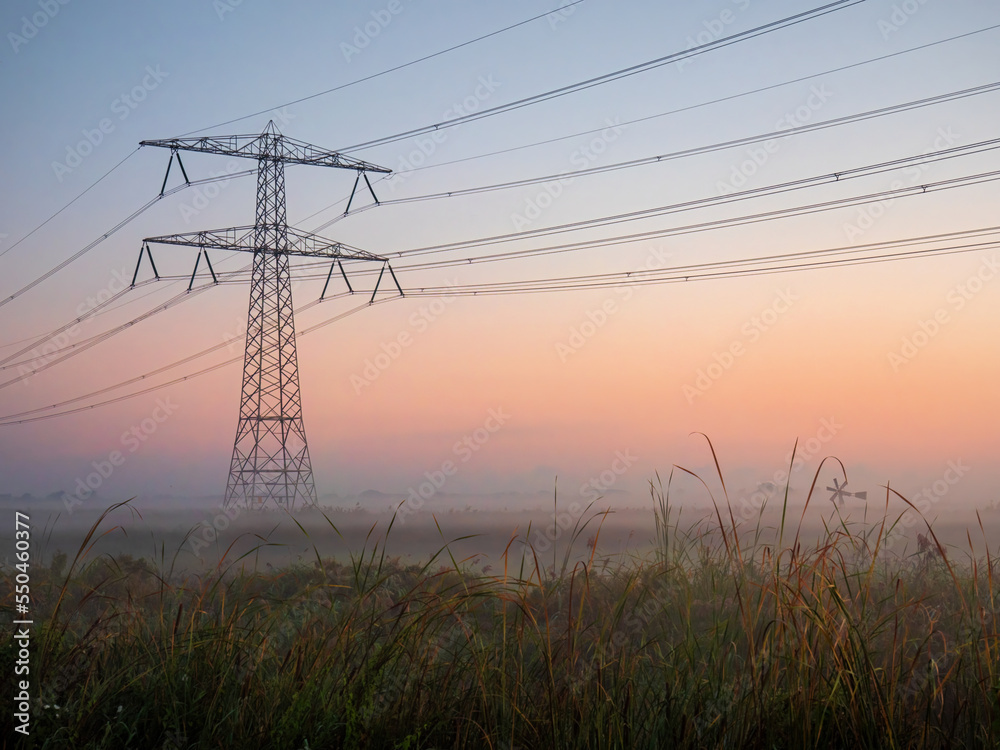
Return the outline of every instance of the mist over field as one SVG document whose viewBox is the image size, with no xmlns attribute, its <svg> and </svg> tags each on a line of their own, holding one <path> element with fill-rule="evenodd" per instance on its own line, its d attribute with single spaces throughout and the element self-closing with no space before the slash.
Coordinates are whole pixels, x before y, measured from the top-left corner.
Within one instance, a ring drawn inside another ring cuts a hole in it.
<svg viewBox="0 0 1000 750">
<path fill-rule="evenodd" d="M 977 483 L 972 469 L 959 462 L 946 467 L 939 477 L 896 482 L 876 481 L 863 470 L 849 473 L 844 490 L 866 494 L 865 500 L 849 496 L 839 505 L 831 500 L 832 461 L 827 461 L 817 480 L 808 508 L 805 504 L 817 467 L 796 461 L 790 484 L 780 469 L 770 477 L 756 470 L 735 471 L 724 477 L 725 490 L 711 467 L 697 467 L 697 477 L 679 468 L 646 481 L 644 489 L 631 480 L 628 490 L 602 487 L 600 475 L 572 484 L 553 478 L 553 490 L 481 494 L 452 493 L 433 487 L 433 476 L 402 494 L 368 490 L 356 495 L 321 497 L 316 508 L 250 510 L 237 506 L 224 510 L 221 496 L 186 498 L 162 496 L 126 498 L 92 494 L 81 501 L 72 493 L 53 493 L 44 498 L 0 496 L 0 510 L 30 512 L 34 526 L 46 531 L 34 537 L 39 551 L 47 558 L 58 550 L 72 555 L 101 514 L 115 502 L 130 501 L 103 520 L 101 531 L 117 527 L 94 546 L 91 554 L 126 554 L 172 565 L 179 570 L 204 570 L 253 552 L 240 565 L 282 565 L 330 557 L 343 561 L 377 549 L 405 561 L 423 563 L 447 549 L 458 559 L 495 572 L 502 567 L 505 550 L 510 564 L 532 550 L 545 560 L 588 560 L 596 542 L 595 558 L 646 557 L 656 545 L 654 512 L 658 506 L 650 490 L 667 492 L 673 521 L 694 534 L 717 535 L 720 523 L 756 533 L 758 540 L 776 542 L 785 510 L 785 544 L 796 531 L 809 543 L 841 523 L 853 530 L 893 528 L 892 543 L 883 548 L 884 553 L 903 557 L 914 552 L 919 534 L 926 534 L 928 522 L 944 547 L 964 558 L 972 548 L 976 555 L 986 554 L 985 540 L 1000 538 L 1000 503 L 988 483 Z"/>
</svg>

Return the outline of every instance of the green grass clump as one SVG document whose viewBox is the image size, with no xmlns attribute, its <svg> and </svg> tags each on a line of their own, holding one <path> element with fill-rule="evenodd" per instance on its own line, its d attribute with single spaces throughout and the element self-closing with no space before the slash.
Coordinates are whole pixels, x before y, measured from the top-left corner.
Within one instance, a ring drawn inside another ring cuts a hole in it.
<svg viewBox="0 0 1000 750">
<path fill-rule="evenodd" d="M 37 698 L 32 733 L 39 748 L 777 748 L 975 748 L 1000 746 L 1000 667 L 997 656 L 1000 611 L 992 557 L 958 566 L 937 542 L 904 559 L 887 553 L 884 542 L 897 531 L 889 519 L 875 529 L 855 530 L 841 521 L 808 549 L 786 524 L 787 500 L 778 529 L 739 524 L 724 501 L 710 520 L 681 528 L 669 503 L 669 486 L 652 486 L 658 550 L 652 557 L 598 558 L 599 530 L 587 557 L 554 571 L 513 538 L 495 571 L 479 572 L 452 558 L 446 546 L 425 565 L 408 565 L 387 556 L 383 541 L 371 542 L 347 564 L 324 558 L 279 570 L 253 571 L 246 556 L 199 577 L 178 576 L 167 563 L 90 554 L 102 516 L 73 560 L 33 569 Z M 0 670 L 12 674 L 14 653 L 9 639 L 0 650 Z M 3 602 L 9 611 L 13 595 L 4 589 Z"/>
</svg>

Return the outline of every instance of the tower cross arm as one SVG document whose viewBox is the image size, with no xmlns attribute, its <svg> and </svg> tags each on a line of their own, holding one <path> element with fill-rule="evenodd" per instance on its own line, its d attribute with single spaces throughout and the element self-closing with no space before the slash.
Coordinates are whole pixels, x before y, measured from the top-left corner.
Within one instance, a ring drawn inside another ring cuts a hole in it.
<svg viewBox="0 0 1000 750">
<path fill-rule="evenodd" d="M 302 232 L 289 227 L 283 228 L 287 235 L 287 246 L 280 248 L 259 247 L 260 228 L 255 226 L 245 226 L 145 238 L 144 243 L 184 246 L 231 251 L 258 252 L 274 252 L 278 254 L 312 257 L 336 258 L 348 260 L 385 261 L 383 257 L 314 234 Z"/>
<path fill-rule="evenodd" d="M 198 138 L 176 138 L 140 141 L 140 145 L 168 148 L 174 151 L 190 151 L 256 159 L 269 159 L 286 163 L 349 169 L 361 172 L 388 173 L 392 170 L 278 134 L 266 131 L 262 134 L 246 135 L 210 136 Z"/>
</svg>

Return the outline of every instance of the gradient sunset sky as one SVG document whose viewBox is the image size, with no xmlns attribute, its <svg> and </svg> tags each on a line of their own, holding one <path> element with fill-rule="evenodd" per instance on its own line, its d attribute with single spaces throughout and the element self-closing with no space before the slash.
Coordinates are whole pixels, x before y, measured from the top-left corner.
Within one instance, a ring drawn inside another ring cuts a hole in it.
<svg viewBox="0 0 1000 750">
<path fill-rule="evenodd" d="M 738 487 L 772 479 L 798 438 L 810 469 L 792 483 L 805 488 L 824 455 L 841 458 L 856 490 L 888 482 L 909 494 L 942 478 L 953 461 L 969 468 L 948 497 L 988 507 L 997 494 L 1000 399 L 1000 248 L 902 261 L 648 286 L 537 294 L 385 301 L 301 337 L 298 348 L 305 422 L 319 494 L 405 493 L 450 459 L 460 466 L 447 491 L 481 493 L 577 488 L 617 466 L 613 488 L 641 494 L 649 479 L 676 464 L 703 470 L 711 463 L 704 432 Z M 137 146 L 142 139 L 260 132 L 271 118 L 285 135 L 337 150 L 441 121 L 459 109 L 473 111 L 511 102 L 760 26 L 824 4 L 738 0 L 680 4 L 640 1 L 526 2 L 266 2 L 262 0 L 92 4 L 14 0 L 1 10 L 4 117 L 0 297 L 5 299 L 106 232 L 158 193 L 169 153 Z M 1000 5 L 986 0 L 866 0 L 802 23 L 633 76 L 447 130 L 346 153 L 401 173 L 373 184 L 384 200 L 458 190 L 677 152 L 1000 82 Z M 117 450 L 125 459 L 99 488 L 108 497 L 222 495 L 239 409 L 240 363 L 150 393 L 58 418 L 15 425 L 9 415 L 74 398 L 162 367 L 223 341 L 232 343 L 218 352 L 74 406 L 98 403 L 241 356 L 249 285 L 212 288 L 28 379 L 0 387 L 0 492 L 39 495 L 71 489 Z M 318 232 L 380 255 L 639 210 L 829 174 L 999 137 L 1000 91 L 779 139 L 765 152 L 759 143 L 576 179 L 547 192 L 543 184 L 363 210 Z M 998 181 L 985 177 L 980 184 L 794 217 L 525 259 L 397 273 L 406 289 L 659 268 L 895 240 L 1000 226 Z M 142 237 L 253 223 L 254 180 L 243 178 L 172 194 L 53 277 L 3 306 L 0 356 L 7 358 L 131 278 Z M 1000 171 L 996 149 L 763 198 L 560 235 L 460 250 L 446 257 L 463 257 L 682 226 Z M 289 222 L 311 232 L 341 214 L 354 180 L 350 172 L 290 166 L 287 172 Z M 63 343 L 79 342 L 155 309 L 188 285 L 178 279 L 137 288 Z M 183 161 L 192 180 L 254 167 L 225 157 L 187 153 Z M 309 307 L 295 320 L 299 331 L 364 304 L 363 293 Z M 153 255 L 163 275 L 191 273 L 194 249 L 157 247 Z M 552 14 L 438 56 L 296 104 L 282 105 L 395 68 L 547 12 Z M 293 289 L 297 309 L 319 298 L 324 280 L 307 277 Z M 39 349 L 6 362 L 4 383 L 45 355 Z M 16 244 L 124 159 L 123 164 L 40 229 Z M 249 257 L 212 257 L 217 270 L 237 270 Z M 375 277 L 359 272 L 353 283 L 370 294 Z"/>
</svg>

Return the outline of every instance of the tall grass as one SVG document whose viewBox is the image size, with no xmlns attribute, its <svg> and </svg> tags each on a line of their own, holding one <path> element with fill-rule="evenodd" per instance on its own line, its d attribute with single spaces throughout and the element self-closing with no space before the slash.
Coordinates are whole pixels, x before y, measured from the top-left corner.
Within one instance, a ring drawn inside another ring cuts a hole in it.
<svg viewBox="0 0 1000 750">
<path fill-rule="evenodd" d="M 788 518 L 787 492 L 778 529 L 736 522 L 724 490 L 712 519 L 683 526 L 669 499 L 671 482 L 652 484 L 657 554 L 599 559 L 599 533 L 587 556 L 548 567 L 516 537 L 489 574 L 453 557 L 447 544 L 424 565 L 405 564 L 387 554 L 386 539 L 370 534 L 363 549 L 346 562 L 324 558 L 315 544 L 315 561 L 278 570 L 252 570 L 252 557 L 235 558 L 199 577 L 181 577 L 163 554 L 156 561 L 92 554 L 104 516 L 92 528 L 72 562 L 33 572 L 39 694 L 32 733 L 41 748 L 445 748 L 689 748 L 1000 747 L 1000 603 L 993 558 L 957 565 L 938 542 L 906 558 L 886 552 L 892 518 L 873 529 L 832 521 L 816 544 L 805 546 Z M 1 669 L 12 674 L 13 651 L 8 640 L 0 653 Z"/>
</svg>

